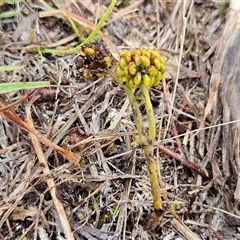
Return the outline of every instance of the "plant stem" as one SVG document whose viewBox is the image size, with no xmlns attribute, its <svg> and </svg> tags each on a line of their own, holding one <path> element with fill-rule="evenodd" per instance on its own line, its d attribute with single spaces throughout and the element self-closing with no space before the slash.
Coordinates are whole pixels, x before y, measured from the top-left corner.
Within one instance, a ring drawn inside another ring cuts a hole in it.
<svg viewBox="0 0 240 240">
<path fill-rule="evenodd" d="M 153 150 L 156 134 L 156 128 L 153 109 L 152 104 L 150 99 L 149 90 L 146 86 L 142 84 L 141 87 L 142 93 L 143 99 L 144 97 L 145 108 L 148 118 L 148 144 L 143 147 L 145 154 L 147 162 L 151 187 L 152 194 L 153 198 L 154 209 L 157 210 L 161 210 L 162 208 L 161 192 L 159 180 L 159 171 L 158 162 L 155 156 L 154 155 Z"/>
<path fill-rule="evenodd" d="M 144 99 L 145 107 L 148 118 L 149 129 L 148 130 L 148 141 L 149 139 L 151 146 L 153 143 L 151 142 L 154 142 L 156 137 L 156 129 L 154 115 L 152 104 L 150 98 L 148 86 L 147 88 L 143 83 L 141 86 L 142 94 Z"/>
<path fill-rule="evenodd" d="M 162 206 L 161 191 L 159 183 L 159 172 L 158 163 L 156 158 L 153 153 L 153 147 L 152 145 L 148 145 L 143 147 L 147 163 L 149 173 L 149 177 L 151 186 L 151 190 L 153 199 L 154 210 L 158 211 L 161 210 L 162 210 Z"/>
<path fill-rule="evenodd" d="M 159 171 L 158 162 L 154 155 L 153 150 L 156 134 L 156 128 L 153 109 L 149 93 L 149 88 L 142 84 L 141 89 L 142 94 L 145 105 L 146 112 L 148 117 L 148 136 L 146 136 L 146 132 L 144 128 L 141 111 L 140 110 L 140 104 L 136 99 L 134 94 L 134 90 L 133 90 L 126 86 L 121 84 L 128 96 L 130 104 L 131 104 L 134 118 L 139 137 L 139 141 L 137 140 L 135 141 L 141 145 L 144 151 L 147 163 L 149 173 L 149 177 L 150 181 L 153 200 L 154 209 L 157 217 L 161 213 L 162 208 L 161 191 L 159 177 Z M 110 71 L 108 71 L 108 74 L 113 77 L 116 81 L 120 83 L 116 75 Z"/>
<path fill-rule="evenodd" d="M 147 137 L 146 139 L 145 132 L 143 124 L 142 115 L 140 109 L 139 103 L 138 102 L 135 98 L 134 94 L 134 90 L 132 90 L 125 86 L 122 86 L 126 92 L 128 96 L 130 104 L 131 104 L 133 112 L 133 115 L 135 122 L 138 133 L 139 139 L 139 143 L 136 139 L 136 143 L 141 144 L 139 145 L 144 146 L 148 144 Z"/>
</svg>

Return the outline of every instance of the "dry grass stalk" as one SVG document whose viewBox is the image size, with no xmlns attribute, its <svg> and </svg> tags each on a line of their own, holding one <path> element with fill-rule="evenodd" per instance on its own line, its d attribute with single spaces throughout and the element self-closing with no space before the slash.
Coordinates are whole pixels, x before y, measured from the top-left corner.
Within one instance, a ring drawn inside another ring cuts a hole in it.
<svg viewBox="0 0 240 240">
<path fill-rule="evenodd" d="M 88 182 L 96 186 L 84 197 L 78 192 L 74 192 L 74 197 L 86 199 L 81 206 L 67 204 L 75 221 L 71 226 L 77 238 L 83 238 L 82 232 L 91 239 L 103 236 L 114 237 L 110 231 L 117 231 L 122 239 L 172 239 L 182 237 L 178 226 L 174 229 L 170 222 L 175 213 L 165 214 L 163 221 L 154 231 L 144 232 L 142 228 L 146 223 L 145 216 L 152 210 L 150 189 L 143 157 L 139 149 L 132 149 L 130 144 L 126 148 L 125 141 L 129 141 L 135 133 L 127 101 L 124 107 L 125 96 L 118 88 L 105 105 L 105 95 L 116 87 L 109 79 L 92 83 L 82 83 L 76 82 L 69 67 L 76 56 L 40 56 L 28 52 L 33 47 L 55 46 L 66 49 L 75 46 L 72 33 L 61 27 L 68 25 L 67 20 L 56 18 L 53 12 L 49 11 L 49 15 L 36 21 L 39 27 L 37 37 L 29 47 L 29 41 L 21 37 L 24 21 L 21 17 L 14 19 L 14 30 L 11 23 L 2 23 L 5 28 L 1 28 L 1 64 L 15 64 L 21 62 L 27 63 L 25 71 L 15 74 L 1 74 L 0 81 L 23 81 L 37 77 L 50 78 L 52 83 L 62 84 L 61 79 L 65 78 L 79 90 L 59 89 L 64 95 L 64 100 L 58 95 L 54 102 L 46 100 L 34 105 L 34 124 L 56 144 L 66 146 L 69 133 L 76 125 L 81 126 L 83 131 L 93 133 L 92 137 L 83 141 L 92 143 L 80 154 L 91 166 L 82 172 L 81 168 L 75 167 L 74 170 L 55 156 L 52 148 L 45 149 L 46 160 L 53 163 L 51 173 L 58 183 L 77 184 L 81 189 L 81 182 Z M 184 153 L 191 161 L 209 173 L 213 172 L 214 177 L 210 182 L 184 167 L 165 154 L 159 153 L 162 160 L 160 164 L 164 188 L 169 199 L 168 205 L 174 208 L 182 221 L 202 239 L 234 239 L 238 236 L 237 225 L 229 226 L 230 218 L 239 219 L 237 215 L 223 210 L 229 206 L 237 213 L 238 205 L 231 206 L 232 193 L 224 191 L 221 186 L 225 178 L 221 163 L 221 134 L 216 127 L 218 114 L 214 120 L 210 114 L 214 94 L 219 93 L 219 82 L 212 81 L 212 89 L 207 106 L 205 99 L 211 73 L 216 74 L 212 67 L 215 50 L 225 19 L 219 16 L 219 4 L 214 1 L 185 1 L 185 9 L 182 1 L 147 1 L 148 7 L 140 1 L 130 1 L 132 5 L 128 8 L 123 8 L 119 5 L 114 9 L 113 20 L 107 24 L 103 32 L 109 32 L 108 38 L 117 45 L 119 49 L 127 47 L 131 48 L 140 45 L 152 48 L 163 49 L 166 56 L 169 71 L 167 85 L 170 101 L 173 105 L 173 115 L 182 145 Z M 16 238 L 20 233 L 15 231 L 13 217 L 15 208 L 21 203 L 23 207 L 28 208 L 29 193 L 35 192 L 43 197 L 43 203 L 39 203 L 39 199 L 32 203 L 35 208 L 41 210 L 47 203 L 46 185 L 43 190 L 37 190 L 35 182 L 43 182 L 36 165 L 30 164 L 32 155 L 29 141 L 24 136 L 21 129 L 0 118 L 1 158 L 0 172 L 3 206 L 0 211 L 3 216 L 0 222 L 2 236 L 7 236 L 6 230 L 13 233 Z M 156 120 L 158 127 L 159 143 L 163 143 L 173 153 L 178 153 L 177 145 L 170 130 L 166 128 L 168 117 L 163 100 L 162 87 L 151 89 L 151 100 L 153 101 Z M 99 3 L 93 6 L 100 9 L 90 8 L 93 1 L 82 1 L 84 5 L 90 4 L 89 12 L 82 11 L 82 15 L 75 12 L 76 8 L 71 9 L 63 7 L 64 11 L 59 12 L 69 18 L 73 17 L 80 25 L 80 34 L 85 32 L 83 26 L 91 28 L 85 20 L 93 23 L 102 13 Z M 45 218 L 38 218 L 39 224 L 30 216 L 21 223 L 29 222 L 28 226 L 21 225 L 24 233 L 33 223 L 45 232 L 46 239 L 51 233 L 58 234 L 58 228 L 51 223 L 51 209 L 46 208 L 40 212 Z M 30 14 L 48 10 L 39 2 L 29 1 L 27 6 L 31 8 Z M 3 96 L 6 101 L 11 102 L 20 98 L 22 93 L 18 92 Z M 13 108 L 22 118 L 25 114 L 24 103 Z M 218 59 L 215 64 L 220 64 L 221 54 L 225 50 L 224 43 L 218 51 Z M 100 189 L 96 182 L 106 182 L 108 186 L 103 186 L 102 192 L 95 193 Z M 175 98 L 173 97 L 174 81 L 178 75 L 179 79 L 176 90 Z M 112 143 L 111 149 L 117 150 L 120 146 L 121 151 L 109 154 L 108 143 Z M 41 117 L 42 110 L 46 110 L 50 123 Z M 108 112 L 114 110 L 115 114 L 112 120 L 108 120 Z M 108 138 L 102 134 L 107 127 L 114 132 L 108 133 Z M 202 121 L 204 129 L 193 136 Z M 227 187 L 235 186 L 235 182 L 231 180 L 225 183 Z M 181 63 L 179 59 L 180 48 L 184 40 Z M 102 218 L 106 215 L 111 218 L 102 224 Z M 119 208 L 119 215 L 112 214 L 114 208 Z M 23 3 L 20 14 L 28 10 Z M 186 22 L 187 28 L 183 25 L 184 17 L 188 17 Z M 88 213 L 80 219 L 78 213 Z M 36 176 L 32 178 L 26 182 L 26 176 Z M 93 201 L 95 212 L 90 208 Z M 23 151 L 24 157 L 17 158 Z M 24 30 L 24 37 L 30 32 Z M 100 228 L 108 226 L 105 232 Z M 180 66 L 179 77 L 176 69 Z M 131 175 L 129 168 L 124 167 L 131 165 Z M 182 31 L 186 31 L 185 40 Z M 234 69 L 226 64 L 230 71 Z M 235 150 L 239 149 L 236 141 Z M 188 216 L 184 216 L 187 208 Z M 55 221 L 59 221 L 56 213 Z M 11 38 L 14 31 L 15 39 Z M 32 236 L 33 230 L 27 235 Z M 83 143 L 77 143 L 73 148 Z M 55 25 L 50 26 L 52 20 Z M 85 226 L 78 229 L 79 225 Z M 132 157 L 131 152 L 136 153 Z M 92 223 L 94 228 L 89 227 Z M 107 236 L 106 231 L 111 233 Z"/>
<path fill-rule="evenodd" d="M 30 133 L 34 134 L 41 142 L 48 146 L 50 146 L 57 151 L 67 158 L 70 162 L 77 164 L 79 162 L 80 158 L 79 156 L 67 150 L 66 150 L 52 142 L 48 139 L 43 136 L 33 127 L 31 127 L 22 120 L 12 109 L 8 109 L 6 102 L 1 98 L 0 99 L 0 107 L 4 109 L 3 112 L 3 116 L 4 114 L 7 119 L 11 120 L 21 127 L 26 130 Z"/>
<path fill-rule="evenodd" d="M 174 217 L 171 221 L 172 226 L 178 231 L 188 240 L 200 240 L 200 238 L 189 229 L 185 227 L 187 226 L 182 225 L 180 221 L 175 218 Z"/>
<path fill-rule="evenodd" d="M 37 157 L 44 173 L 47 179 L 46 180 L 52 199 L 58 214 L 60 222 L 66 238 L 68 240 L 74 240 L 73 232 L 72 231 L 62 203 L 57 197 L 56 194 L 56 185 L 53 177 L 49 177 L 51 176 L 51 171 L 49 168 L 48 163 L 45 156 L 42 148 L 38 138 L 33 134 L 29 133 L 34 148 L 36 152 Z M 37 98 L 36 97 L 31 99 L 27 105 L 26 110 L 27 120 L 27 124 L 33 128 L 35 128 L 34 127 L 31 115 L 31 107 L 34 102 Z"/>
</svg>

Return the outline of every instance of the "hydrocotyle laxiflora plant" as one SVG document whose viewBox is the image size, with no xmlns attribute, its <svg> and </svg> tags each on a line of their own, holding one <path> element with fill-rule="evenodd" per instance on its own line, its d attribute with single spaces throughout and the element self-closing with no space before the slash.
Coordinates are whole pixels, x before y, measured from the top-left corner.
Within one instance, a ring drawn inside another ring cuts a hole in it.
<svg viewBox="0 0 240 240">
<path fill-rule="evenodd" d="M 141 47 L 130 50 L 122 50 L 120 53 L 120 60 L 116 63 L 115 74 L 110 70 L 112 63 L 111 58 L 109 58 L 107 52 L 100 47 L 98 43 L 94 43 L 83 46 L 79 56 L 75 63 L 76 68 L 75 72 L 76 78 L 92 79 L 100 77 L 99 73 L 104 75 L 107 72 L 121 85 L 126 92 L 133 110 L 133 114 L 138 134 L 135 139 L 135 143 L 142 147 L 144 151 L 148 168 L 155 215 L 150 223 L 150 229 L 155 223 L 163 213 L 159 175 L 159 166 L 157 158 L 154 155 L 154 145 L 156 138 L 156 128 L 153 109 L 149 93 L 149 88 L 158 85 L 162 79 L 166 69 L 166 64 L 164 59 L 157 50 L 148 49 Z M 148 127 L 144 127 L 142 113 L 140 109 L 143 104 L 148 118 Z"/>
<path fill-rule="evenodd" d="M 156 138 L 156 127 L 153 109 L 149 93 L 149 88 L 159 84 L 166 70 L 166 64 L 164 59 L 157 50 L 148 49 L 141 47 L 130 50 L 124 50 L 120 52 L 120 60 L 116 66 L 115 74 L 111 74 L 119 84 L 123 87 L 127 94 L 131 105 L 136 126 L 138 133 L 135 142 L 141 146 L 144 151 L 148 168 L 154 208 L 155 217 L 162 215 L 163 211 L 159 178 L 159 166 L 157 158 L 154 155 L 154 145 Z M 148 127 L 144 127 L 142 115 L 139 107 L 144 105 L 148 120 Z M 135 92 L 137 92 L 137 97 L 136 99 Z M 140 91 L 136 91 L 136 89 L 140 89 Z M 139 96 L 141 100 L 139 101 Z"/>
</svg>

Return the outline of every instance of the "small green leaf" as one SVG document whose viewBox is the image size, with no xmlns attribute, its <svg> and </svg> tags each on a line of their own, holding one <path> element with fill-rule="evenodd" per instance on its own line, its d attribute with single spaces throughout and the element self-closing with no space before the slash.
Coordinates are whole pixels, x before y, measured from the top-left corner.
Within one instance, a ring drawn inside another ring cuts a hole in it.
<svg viewBox="0 0 240 240">
<path fill-rule="evenodd" d="M 176 211 L 180 210 L 180 208 L 181 208 L 179 204 L 174 204 L 173 206 L 173 210 Z"/>
</svg>

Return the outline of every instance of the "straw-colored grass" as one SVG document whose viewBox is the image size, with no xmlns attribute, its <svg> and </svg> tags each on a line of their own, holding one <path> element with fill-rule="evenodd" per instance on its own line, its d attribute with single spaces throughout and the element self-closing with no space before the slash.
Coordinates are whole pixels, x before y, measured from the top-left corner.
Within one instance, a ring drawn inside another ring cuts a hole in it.
<svg viewBox="0 0 240 240">
<path fill-rule="evenodd" d="M 78 53 L 57 55 L 46 53 L 41 50 L 51 48 L 57 53 L 79 46 L 79 38 L 86 39 L 102 17 L 108 6 L 106 2 L 93 4 L 92 1 L 66 1 L 65 7 L 55 0 L 55 13 L 43 0 L 1 5 L 1 11 L 18 11 L 18 16 L 1 19 L 0 32 L 0 66 L 25 66 L 21 70 L 0 72 L 0 83 L 10 83 L 50 81 L 54 88 L 39 89 L 26 100 L 30 90 L 12 91 L 0 96 L 4 100 L 0 119 L 0 239 L 145 239 L 238 239 L 239 213 L 239 145 L 238 116 L 239 40 L 239 9 L 237 4 L 231 9 L 227 3 L 216 1 L 118 1 L 99 35 L 105 48 L 118 60 L 118 51 L 125 48 L 130 49 L 138 46 L 159 49 L 167 61 L 167 72 L 163 83 L 151 89 L 150 93 L 156 125 L 157 138 L 154 147 L 154 154 L 159 160 L 161 193 L 165 212 L 162 219 L 152 231 L 143 230 L 150 221 L 153 205 L 147 167 L 141 147 L 132 144 L 137 133 L 130 105 L 122 88 L 109 76 L 98 79 L 94 82 L 77 80 L 74 73 Z M 39 143 L 39 139 L 14 123 L 4 112 L 8 111 L 18 116 L 19 122 L 23 122 L 54 144 L 79 157 L 81 165 L 73 164 L 51 147 Z M 147 125 L 147 115 L 140 106 L 143 116 L 143 124 Z M 73 21 L 80 34 L 75 34 L 69 18 Z M 9 104 L 19 102 L 6 109 L 5 103 Z M 123 2 L 131 4 L 123 8 Z M 46 17 L 41 12 L 50 13 Z"/>
</svg>

